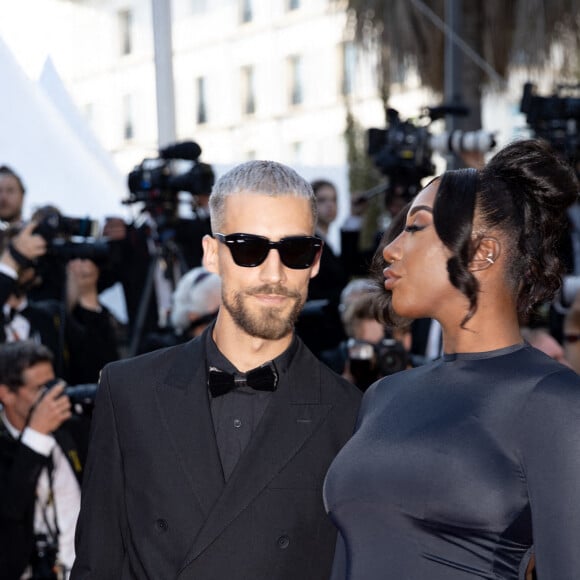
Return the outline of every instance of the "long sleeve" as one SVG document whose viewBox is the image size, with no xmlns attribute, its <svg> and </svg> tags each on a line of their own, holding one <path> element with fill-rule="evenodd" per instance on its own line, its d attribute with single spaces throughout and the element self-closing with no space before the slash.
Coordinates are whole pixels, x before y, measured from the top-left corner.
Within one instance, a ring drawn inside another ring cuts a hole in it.
<svg viewBox="0 0 580 580">
<path fill-rule="evenodd" d="M 105 580 L 122 577 L 123 564 L 127 539 L 124 500 L 122 459 L 119 448 L 115 412 L 108 381 L 108 375 L 106 368 L 103 373 L 95 404 L 86 470 L 84 475 L 81 502 L 81 509 L 77 526 L 75 542 L 77 556 L 72 570 L 71 579 L 89 578 L 93 580 Z"/>
<path fill-rule="evenodd" d="M 346 551 L 342 534 L 338 531 L 332 571 L 330 580 L 345 580 L 347 567 L 346 560 Z"/>
<path fill-rule="evenodd" d="M 562 371 L 550 375 L 539 383 L 532 393 L 522 414 L 523 419 L 521 437 L 523 453 L 523 461 L 530 502 L 538 579 L 546 580 L 573 580 L 578 578 L 580 567 L 580 504 L 578 497 L 580 486 L 580 390 L 575 376 L 569 371 Z"/>
</svg>

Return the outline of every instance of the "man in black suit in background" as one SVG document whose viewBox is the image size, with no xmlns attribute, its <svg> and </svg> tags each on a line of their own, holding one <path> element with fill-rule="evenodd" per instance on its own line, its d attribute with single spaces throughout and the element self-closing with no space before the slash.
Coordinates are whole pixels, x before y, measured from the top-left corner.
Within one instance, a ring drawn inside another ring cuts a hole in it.
<svg viewBox="0 0 580 580">
<path fill-rule="evenodd" d="M 35 282 L 38 266 L 45 259 L 46 241 L 35 231 L 36 223 L 30 222 L 20 229 L 7 230 L 0 245 L 2 252 L 0 256 L 0 343 L 29 340 L 46 345 L 54 355 L 53 364 L 55 372 L 71 384 L 86 383 L 95 383 L 104 364 L 118 358 L 115 331 L 112 315 L 99 303 L 97 289 L 100 268 L 92 260 L 76 259 L 61 263 L 66 272 L 67 305 L 55 300 L 31 300 L 29 292 Z M 32 254 L 28 246 L 33 248 Z"/>
<path fill-rule="evenodd" d="M 58 578 L 45 575 L 56 562 L 66 579 L 74 558 L 74 529 L 80 505 L 80 482 L 84 446 L 80 437 L 83 432 L 83 425 L 77 430 L 71 419 L 71 404 L 67 396 L 63 394 L 63 382 L 47 392 L 46 385 L 55 379 L 51 353 L 45 346 L 28 341 L 0 345 L 0 577 L 4 580 L 19 580 L 27 568 L 24 578 Z"/>
<path fill-rule="evenodd" d="M 93 427 L 76 542 L 77 556 L 71 578 L 93 580 L 159 578 L 222 580 L 231 577 L 256 580 L 320 580 L 329 577 L 335 544 L 335 529 L 324 513 L 321 489 L 327 466 L 353 432 L 360 399 L 359 390 L 321 364 L 294 333 L 294 323 L 306 299 L 309 279 L 318 273 L 321 241 L 315 237 L 316 207 L 311 186 L 293 170 L 276 162 L 250 161 L 234 168 L 216 182 L 210 200 L 213 237 L 204 237 L 204 267 L 222 277 L 222 301 L 215 324 L 188 343 L 108 365 L 103 371 L 93 417 Z"/>
</svg>

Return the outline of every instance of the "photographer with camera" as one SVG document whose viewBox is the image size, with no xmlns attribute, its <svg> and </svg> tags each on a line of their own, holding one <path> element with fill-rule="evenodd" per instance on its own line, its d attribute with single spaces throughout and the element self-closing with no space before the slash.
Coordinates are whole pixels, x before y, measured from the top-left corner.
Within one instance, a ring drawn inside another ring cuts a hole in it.
<svg viewBox="0 0 580 580">
<path fill-rule="evenodd" d="M 124 292 L 129 322 L 129 356 L 143 351 L 143 338 L 147 333 L 163 331 L 168 325 L 172 294 L 178 281 L 188 270 L 202 265 L 202 238 L 206 235 L 211 235 L 208 202 L 215 176 L 210 165 L 200 162 L 201 147 L 192 141 L 171 145 L 161 150 L 158 159 L 144 159 L 128 176 L 130 195 L 124 203 L 131 205 L 138 203 L 142 204 L 138 217 L 129 223 L 118 217 L 107 218 L 103 231 L 111 251 L 111 269 L 107 274 L 107 286 L 120 281 Z M 180 217 L 179 212 L 179 192 L 185 192 L 191 195 L 194 214 L 192 218 Z M 179 169 L 185 164 L 191 165 L 186 172 Z"/>
<path fill-rule="evenodd" d="M 80 481 L 88 434 L 86 422 L 82 416 L 72 417 L 71 402 L 63 392 L 64 382 L 55 380 L 52 354 L 45 346 L 28 341 L 0 345 L 0 492 L 0 577 L 4 580 L 19 580 L 26 577 L 35 580 L 54 580 L 66 578 L 74 560 L 74 530 L 80 506 Z"/>
<path fill-rule="evenodd" d="M 54 363 L 58 374 L 71 383 L 93 383 L 97 381 L 99 372 L 104 364 L 118 358 L 115 330 L 112 317 L 106 309 L 99 304 L 97 295 L 98 267 L 93 261 L 85 259 L 62 260 L 62 265 L 65 270 L 68 301 L 48 300 L 41 301 L 30 299 L 30 291 L 36 281 L 38 265 L 45 259 L 49 245 L 42 233 L 42 214 L 38 214 L 35 219 L 21 230 L 11 229 L 4 232 L 2 259 L 0 263 L 0 303 L 2 307 L 2 323 L 0 327 L 0 342 L 13 342 L 30 339 L 48 346 L 54 356 Z"/>
<path fill-rule="evenodd" d="M 412 359 L 409 353 L 411 338 L 409 328 L 389 328 L 377 321 L 374 300 L 376 286 L 371 279 L 359 278 L 352 281 L 343 290 L 341 302 L 341 316 L 347 338 L 335 349 L 323 351 L 320 357 L 323 362 L 364 391 L 374 382 L 380 378 L 408 368 L 412 366 Z"/>
</svg>

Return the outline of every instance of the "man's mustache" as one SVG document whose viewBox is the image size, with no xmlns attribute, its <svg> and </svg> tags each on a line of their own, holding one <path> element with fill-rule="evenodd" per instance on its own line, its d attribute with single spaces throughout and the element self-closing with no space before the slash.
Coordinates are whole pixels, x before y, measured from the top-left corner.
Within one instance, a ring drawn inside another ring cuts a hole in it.
<svg viewBox="0 0 580 580">
<path fill-rule="evenodd" d="M 275 295 L 287 297 L 292 298 L 300 298 L 300 293 L 296 291 L 291 290 L 283 286 L 279 285 L 262 285 L 262 286 L 251 288 L 245 291 L 246 294 L 251 295 Z"/>
</svg>

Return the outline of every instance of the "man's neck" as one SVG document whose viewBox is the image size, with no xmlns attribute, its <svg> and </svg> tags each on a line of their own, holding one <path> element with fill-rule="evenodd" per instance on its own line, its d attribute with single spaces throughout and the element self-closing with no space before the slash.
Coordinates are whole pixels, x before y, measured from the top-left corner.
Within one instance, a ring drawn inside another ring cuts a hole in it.
<svg viewBox="0 0 580 580">
<path fill-rule="evenodd" d="M 24 423 L 18 420 L 18 418 L 16 417 L 9 418 L 7 408 L 2 408 L 0 411 L 0 418 L 4 424 L 9 433 L 15 438 L 17 438 L 24 427 Z"/>
</svg>

